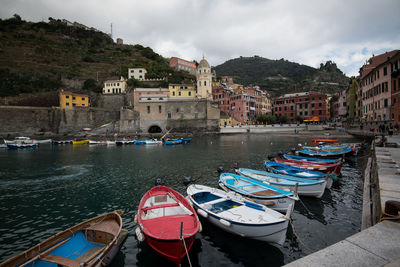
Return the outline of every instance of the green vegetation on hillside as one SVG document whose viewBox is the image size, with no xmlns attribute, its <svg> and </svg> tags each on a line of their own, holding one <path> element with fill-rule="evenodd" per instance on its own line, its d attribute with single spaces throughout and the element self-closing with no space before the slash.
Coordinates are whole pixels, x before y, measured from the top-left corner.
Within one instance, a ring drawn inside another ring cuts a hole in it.
<svg viewBox="0 0 400 267">
<path fill-rule="evenodd" d="M 262 89 L 266 90 L 274 96 L 279 96 L 288 93 L 314 90 L 329 93 L 333 93 L 343 87 L 348 85 L 348 79 L 337 67 L 335 63 L 329 61 L 321 65 L 319 69 L 312 68 L 312 67 L 291 62 L 283 59 L 277 60 L 272 60 L 256 56 L 253 57 L 242 57 L 230 60 L 214 68 L 218 76 L 232 76 L 235 83 L 246 85 L 259 85 Z"/>
<path fill-rule="evenodd" d="M 146 78 L 160 78 L 167 77 L 168 82 L 178 83 L 195 79 L 196 78 L 186 73 L 177 72 L 170 68 L 167 60 L 155 52 L 149 47 L 144 47 L 140 45 L 118 45 L 105 33 L 92 29 L 87 29 L 76 26 L 67 26 L 62 20 L 49 18 L 49 22 L 39 22 L 35 23 L 22 20 L 20 16 L 15 15 L 11 18 L 0 21 L 0 96 L 7 96 L 35 92 L 53 91 L 63 88 L 74 91 L 85 90 L 98 92 L 103 85 L 103 81 L 121 76 L 128 77 L 128 68 L 141 67 L 148 69 Z M 166 85 L 162 81 L 159 86 Z"/>
</svg>

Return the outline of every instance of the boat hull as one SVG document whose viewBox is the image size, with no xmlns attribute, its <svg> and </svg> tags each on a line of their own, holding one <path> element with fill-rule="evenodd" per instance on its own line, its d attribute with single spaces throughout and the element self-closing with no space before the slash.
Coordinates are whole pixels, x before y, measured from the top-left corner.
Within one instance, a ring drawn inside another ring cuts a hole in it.
<svg viewBox="0 0 400 267">
<path fill-rule="evenodd" d="M 340 175 L 342 166 L 342 162 L 341 161 L 336 163 L 331 164 L 317 163 L 310 163 L 301 161 L 293 160 L 275 158 L 274 161 L 280 163 L 296 167 L 313 171 L 321 172 L 326 173 L 335 173 L 336 175 Z"/>
</svg>

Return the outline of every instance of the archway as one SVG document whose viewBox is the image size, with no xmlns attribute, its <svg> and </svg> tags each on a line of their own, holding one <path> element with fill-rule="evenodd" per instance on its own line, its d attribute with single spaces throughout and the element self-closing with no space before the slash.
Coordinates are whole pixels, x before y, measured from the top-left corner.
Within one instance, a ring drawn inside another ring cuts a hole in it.
<svg viewBox="0 0 400 267">
<path fill-rule="evenodd" d="M 151 126 L 150 127 L 148 130 L 149 133 L 161 133 L 162 131 L 162 130 L 159 126 L 155 125 Z"/>
</svg>

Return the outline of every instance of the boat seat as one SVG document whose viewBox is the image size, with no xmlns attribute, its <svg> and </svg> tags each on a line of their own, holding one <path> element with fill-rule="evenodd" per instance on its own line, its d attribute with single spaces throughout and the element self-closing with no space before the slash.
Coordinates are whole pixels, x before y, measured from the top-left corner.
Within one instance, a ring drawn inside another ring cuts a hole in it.
<svg viewBox="0 0 400 267">
<path fill-rule="evenodd" d="M 64 257 L 59 256 L 50 254 L 46 254 L 46 255 L 40 257 L 40 260 L 43 261 L 55 263 L 60 266 L 77 267 L 81 266 L 80 265 L 80 262 L 76 260 L 71 259 Z"/>
<path fill-rule="evenodd" d="M 264 188 L 260 189 L 254 190 L 253 191 L 249 191 L 248 194 L 253 194 L 259 192 L 266 191 L 270 191 L 268 189 Z"/>
<path fill-rule="evenodd" d="M 249 186 L 254 186 L 254 184 L 246 184 L 244 185 L 236 186 L 236 188 L 241 188 Z"/>
<path fill-rule="evenodd" d="M 98 246 L 97 246 L 92 247 L 92 248 L 75 259 L 73 259 L 79 262 L 86 262 L 87 260 L 92 258 L 98 254 L 101 249 L 102 251 L 102 247 Z"/>
<path fill-rule="evenodd" d="M 163 208 L 178 206 L 180 205 L 177 203 L 168 203 L 166 204 L 161 204 L 148 207 L 143 208 L 142 210 L 145 212 L 149 210 Z"/>
</svg>

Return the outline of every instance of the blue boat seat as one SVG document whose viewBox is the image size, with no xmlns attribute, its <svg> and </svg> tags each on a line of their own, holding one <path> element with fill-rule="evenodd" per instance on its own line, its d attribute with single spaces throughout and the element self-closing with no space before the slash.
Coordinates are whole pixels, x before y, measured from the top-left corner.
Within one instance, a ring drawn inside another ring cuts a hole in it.
<svg viewBox="0 0 400 267">
<path fill-rule="evenodd" d="M 249 186 L 254 186 L 254 184 L 246 184 L 244 185 L 236 186 L 236 188 L 241 188 Z"/>
</svg>

